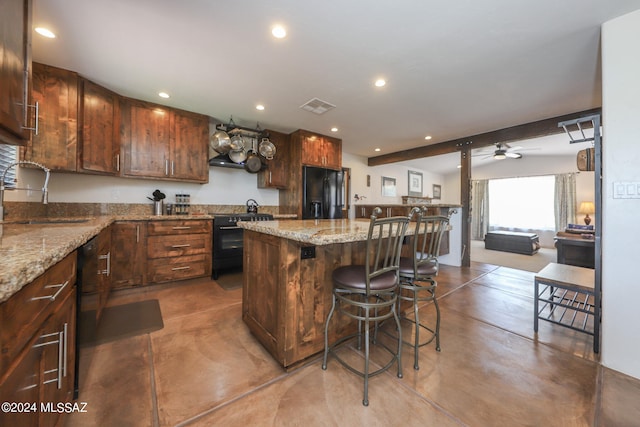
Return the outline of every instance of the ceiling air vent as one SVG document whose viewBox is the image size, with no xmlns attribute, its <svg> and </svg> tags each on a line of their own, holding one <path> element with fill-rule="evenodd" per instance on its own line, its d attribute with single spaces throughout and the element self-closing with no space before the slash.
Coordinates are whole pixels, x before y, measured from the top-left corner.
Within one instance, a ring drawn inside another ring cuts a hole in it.
<svg viewBox="0 0 640 427">
<path fill-rule="evenodd" d="M 336 108 L 336 106 L 325 101 L 321 100 L 317 98 L 313 98 L 301 106 L 299 107 L 302 109 L 319 115 L 323 114 L 332 109 Z"/>
</svg>

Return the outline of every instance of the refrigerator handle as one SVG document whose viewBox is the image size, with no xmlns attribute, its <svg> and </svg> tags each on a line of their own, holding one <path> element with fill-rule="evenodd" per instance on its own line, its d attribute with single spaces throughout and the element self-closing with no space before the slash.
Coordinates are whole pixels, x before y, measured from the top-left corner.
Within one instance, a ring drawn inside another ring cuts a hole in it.
<svg viewBox="0 0 640 427">
<path fill-rule="evenodd" d="M 322 209 L 322 218 L 329 218 L 330 206 L 330 186 L 326 175 L 323 179 L 323 183 L 322 204 L 323 202 Z"/>
</svg>

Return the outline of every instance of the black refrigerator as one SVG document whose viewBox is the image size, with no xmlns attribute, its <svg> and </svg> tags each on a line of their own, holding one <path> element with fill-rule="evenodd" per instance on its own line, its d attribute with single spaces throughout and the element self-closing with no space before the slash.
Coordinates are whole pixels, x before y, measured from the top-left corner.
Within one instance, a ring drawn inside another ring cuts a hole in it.
<svg viewBox="0 0 640 427">
<path fill-rule="evenodd" d="M 343 200 L 342 194 L 343 188 L 343 172 L 323 168 L 303 166 L 303 200 L 302 219 L 333 219 L 342 218 Z"/>
</svg>

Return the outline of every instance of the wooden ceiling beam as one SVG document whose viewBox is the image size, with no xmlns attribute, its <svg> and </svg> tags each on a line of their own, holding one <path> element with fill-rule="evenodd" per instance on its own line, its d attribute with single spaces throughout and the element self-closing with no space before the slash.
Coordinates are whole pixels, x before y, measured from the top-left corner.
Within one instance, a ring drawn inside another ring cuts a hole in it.
<svg viewBox="0 0 640 427">
<path fill-rule="evenodd" d="M 415 148 L 368 158 L 368 166 L 376 166 L 421 158 L 434 156 L 456 152 L 466 145 L 472 148 L 480 148 L 492 145 L 498 142 L 504 143 L 562 133 L 563 129 L 558 127 L 559 122 L 601 113 L 601 108 L 597 108 L 542 120 L 493 131 Z"/>
</svg>

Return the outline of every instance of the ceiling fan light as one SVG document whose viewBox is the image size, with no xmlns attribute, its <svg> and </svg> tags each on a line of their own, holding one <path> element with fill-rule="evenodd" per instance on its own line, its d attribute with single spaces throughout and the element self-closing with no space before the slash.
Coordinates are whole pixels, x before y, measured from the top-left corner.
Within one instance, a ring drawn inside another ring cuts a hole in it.
<svg viewBox="0 0 640 427">
<path fill-rule="evenodd" d="M 501 160 L 506 158 L 506 155 L 504 151 L 500 151 L 500 150 L 496 152 L 493 157 L 495 158 L 493 159 Z"/>
</svg>

